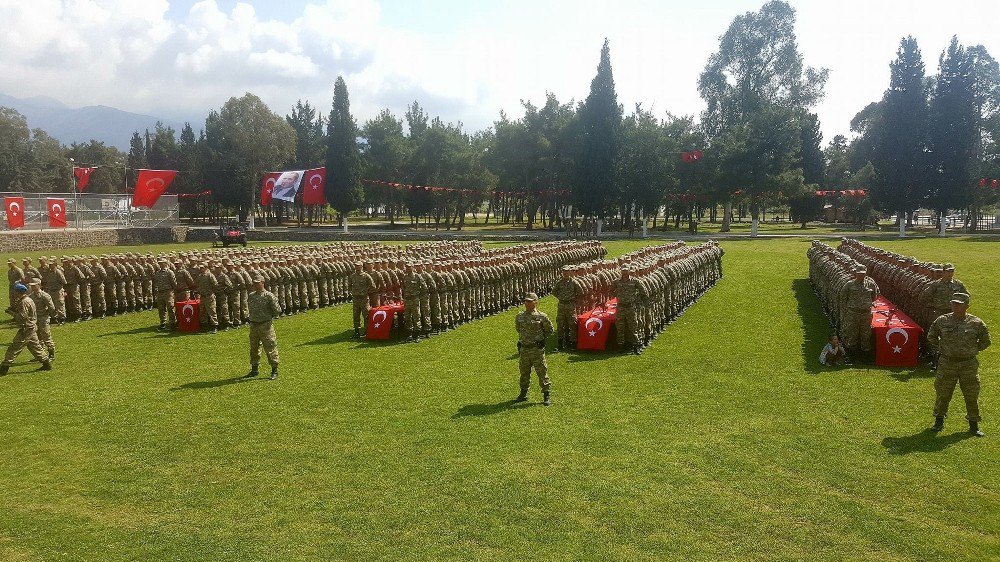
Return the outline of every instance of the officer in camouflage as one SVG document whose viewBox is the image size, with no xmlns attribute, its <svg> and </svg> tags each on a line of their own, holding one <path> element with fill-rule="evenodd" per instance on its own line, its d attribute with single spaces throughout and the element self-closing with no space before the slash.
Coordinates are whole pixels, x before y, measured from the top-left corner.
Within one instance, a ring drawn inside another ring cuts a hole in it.
<svg viewBox="0 0 1000 562">
<path fill-rule="evenodd" d="M 263 347 L 271 368 L 270 380 L 275 380 L 278 376 L 279 359 L 276 334 L 272 322 L 281 315 L 281 309 L 276 296 L 264 288 L 264 278 L 257 273 L 251 279 L 253 286 L 253 291 L 248 295 L 250 360 L 251 369 L 243 378 L 251 378 L 259 375 L 260 348 Z"/>
<path fill-rule="evenodd" d="M 933 323 L 927 335 L 927 343 L 932 350 L 940 354 L 935 381 L 936 399 L 934 409 L 935 422 L 933 428 L 936 432 L 942 430 L 956 383 L 960 386 L 966 405 L 970 434 L 981 438 L 983 434 L 979 427 L 980 417 L 978 401 L 980 386 L 977 354 L 990 346 L 991 342 L 988 329 L 984 322 L 977 317 L 967 313 L 970 301 L 969 295 L 965 293 L 955 293 L 950 301 L 952 312 L 938 317 Z"/>
<path fill-rule="evenodd" d="M 519 360 L 520 382 L 520 393 L 514 402 L 522 402 L 527 400 L 527 395 L 530 384 L 532 367 L 535 369 L 543 394 L 543 404 L 547 406 L 551 405 L 550 390 L 550 382 L 547 372 L 547 365 L 545 357 L 545 341 L 554 331 L 549 317 L 544 313 L 537 310 L 538 297 L 534 292 L 528 292 L 524 298 L 525 310 L 519 313 L 515 319 L 515 327 L 518 334 L 518 340 L 517 344 Z"/>
<path fill-rule="evenodd" d="M 153 274 L 153 287 L 155 295 L 155 302 L 159 316 L 159 330 L 166 330 L 169 319 L 169 329 L 173 330 L 176 326 L 176 313 L 174 305 L 174 295 L 177 288 L 177 281 L 175 273 L 168 266 L 168 260 L 164 256 L 158 260 L 159 269 Z"/>
</svg>

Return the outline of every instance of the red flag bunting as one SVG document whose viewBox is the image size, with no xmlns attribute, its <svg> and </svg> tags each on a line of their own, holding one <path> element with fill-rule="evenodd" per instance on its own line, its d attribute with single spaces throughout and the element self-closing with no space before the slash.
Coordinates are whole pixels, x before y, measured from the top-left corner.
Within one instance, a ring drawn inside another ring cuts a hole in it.
<svg viewBox="0 0 1000 562">
<path fill-rule="evenodd" d="M 151 208 L 166 190 L 177 174 L 177 171 L 167 170 L 147 170 L 143 169 L 139 171 L 132 203 L 132 208 Z"/>
<path fill-rule="evenodd" d="M 263 206 L 271 205 L 273 188 L 277 180 L 280 176 L 282 172 L 270 172 L 265 175 L 263 179 L 262 186 L 261 196 L 260 198 L 262 207 Z"/>
<path fill-rule="evenodd" d="M 25 223 L 25 206 L 23 197 L 5 197 L 5 204 L 8 227 L 13 230 L 23 228 Z"/>
<path fill-rule="evenodd" d="M 64 228 L 67 226 L 66 217 L 66 209 L 65 200 L 63 199 L 48 198 L 47 202 L 49 221 L 49 226 L 55 228 Z"/>
<path fill-rule="evenodd" d="M 324 192 L 326 168 L 324 167 L 306 170 L 302 187 L 302 203 L 305 205 L 321 205 L 326 204 Z"/>
<path fill-rule="evenodd" d="M 78 192 L 83 192 L 88 184 L 91 175 L 96 168 L 92 167 L 74 167 L 73 172 L 76 182 L 76 187 Z"/>
</svg>

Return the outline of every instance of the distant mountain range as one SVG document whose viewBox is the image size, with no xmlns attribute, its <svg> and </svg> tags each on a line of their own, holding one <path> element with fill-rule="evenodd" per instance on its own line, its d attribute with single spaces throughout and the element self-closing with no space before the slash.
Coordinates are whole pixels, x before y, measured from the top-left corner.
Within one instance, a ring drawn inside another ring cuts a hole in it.
<svg viewBox="0 0 1000 562">
<path fill-rule="evenodd" d="M 68 145 L 72 143 L 85 143 L 93 139 L 127 152 L 132 134 L 137 131 L 141 133 L 147 129 L 152 130 L 157 121 L 174 128 L 179 133 L 184 123 L 147 115 L 132 113 L 105 106 L 90 106 L 78 108 L 71 108 L 57 100 L 44 96 L 38 96 L 22 99 L 0 94 L 0 106 L 13 108 L 26 117 L 29 127 L 42 129 L 62 143 Z M 200 127 L 193 123 L 196 133 Z"/>
</svg>

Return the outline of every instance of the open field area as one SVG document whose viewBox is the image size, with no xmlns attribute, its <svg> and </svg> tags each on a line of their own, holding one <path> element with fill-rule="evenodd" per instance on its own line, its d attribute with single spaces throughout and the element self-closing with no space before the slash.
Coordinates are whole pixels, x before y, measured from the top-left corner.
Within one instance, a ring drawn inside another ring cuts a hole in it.
<svg viewBox="0 0 1000 562">
<path fill-rule="evenodd" d="M 195 336 L 157 333 L 154 311 L 53 328 L 59 352 L 53 373 L 37 373 L 26 352 L 0 384 L 0 560 L 512 560 L 986 560 L 1000 557 L 1000 358 L 995 346 L 980 356 L 985 439 L 967 438 L 963 403 L 957 391 L 945 432 L 932 435 L 933 374 L 926 368 L 892 371 L 865 367 L 828 370 L 816 363 L 829 329 L 807 280 L 806 239 L 723 241 L 725 277 L 661 334 L 642 356 L 561 353 L 549 356 L 554 405 L 544 409 L 535 380 L 527 404 L 516 405 L 517 367 L 512 310 L 415 344 L 370 344 L 351 339 L 350 306 L 333 307 L 276 321 L 283 369 L 278 381 L 239 381 L 246 371 L 247 329 Z M 974 297 L 970 312 L 984 318 L 1000 340 L 1000 242 L 965 238 L 875 241 L 871 244 L 930 260 L 952 262 Z M 608 242 L 612 256 L 636 249 L 642 242 Z M 12 340 L 12 324 L 2 324 L 0 343 Z M 540 307 L 554 317 L 556 302 L 548 296 Z M 124 249 L 162 251 L 163 246 Z"/>
</svg>

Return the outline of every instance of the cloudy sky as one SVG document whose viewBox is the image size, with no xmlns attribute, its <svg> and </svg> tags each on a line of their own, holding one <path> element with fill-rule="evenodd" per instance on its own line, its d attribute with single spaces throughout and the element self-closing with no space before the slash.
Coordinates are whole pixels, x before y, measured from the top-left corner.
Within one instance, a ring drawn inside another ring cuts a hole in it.
<svg viewBox="0 0 1000 562">
<path fill-rule="evenodd" d="M 5 72 L 0 92 L 17 97 L 47 95 L 71 106 L 100 105 L 202 124 L 207 111 L 248 90 L 262 97 L 278 114 L 286 114 L 297 99 L 305 99 L 328 112 L 335 75 L 346 76 L 354 114 L 361 122 L 386 107 L 401 115 L 409 101 L 418 100 L 432 114 L 476 129 L 489 126 L 502 110 L 517 115 L 521 98 L 540 102 L 550 90 L 562 100 L 585 98 L 594 73 L 603 37 L 609 38 L 619 100 L 629 112 L 638 102 L 660 114 L 697 114 L 703 106 L 696 89 L 697 76 L 734 15 L 759 8 L 764 0 L 631 0 L 605 1 L 343 0 L 0 0 L 0 66 Z M 888 65 L 902 36 L 912 34 L 919 40 L 929 71 L 936 70 L 938 56 L 954 33 L 966 44 L 982 44 L 1000 58 L 1000 0 L 839 0 L 832 2 L 792 0 L 798 11 L 797 35 L 807 64 L 831 69 L 826 99 L 818 108 L 826 138 L 848 131 L 850 118 L 866 104 L 879 98 L 888 84 Z"/>
</svg>

